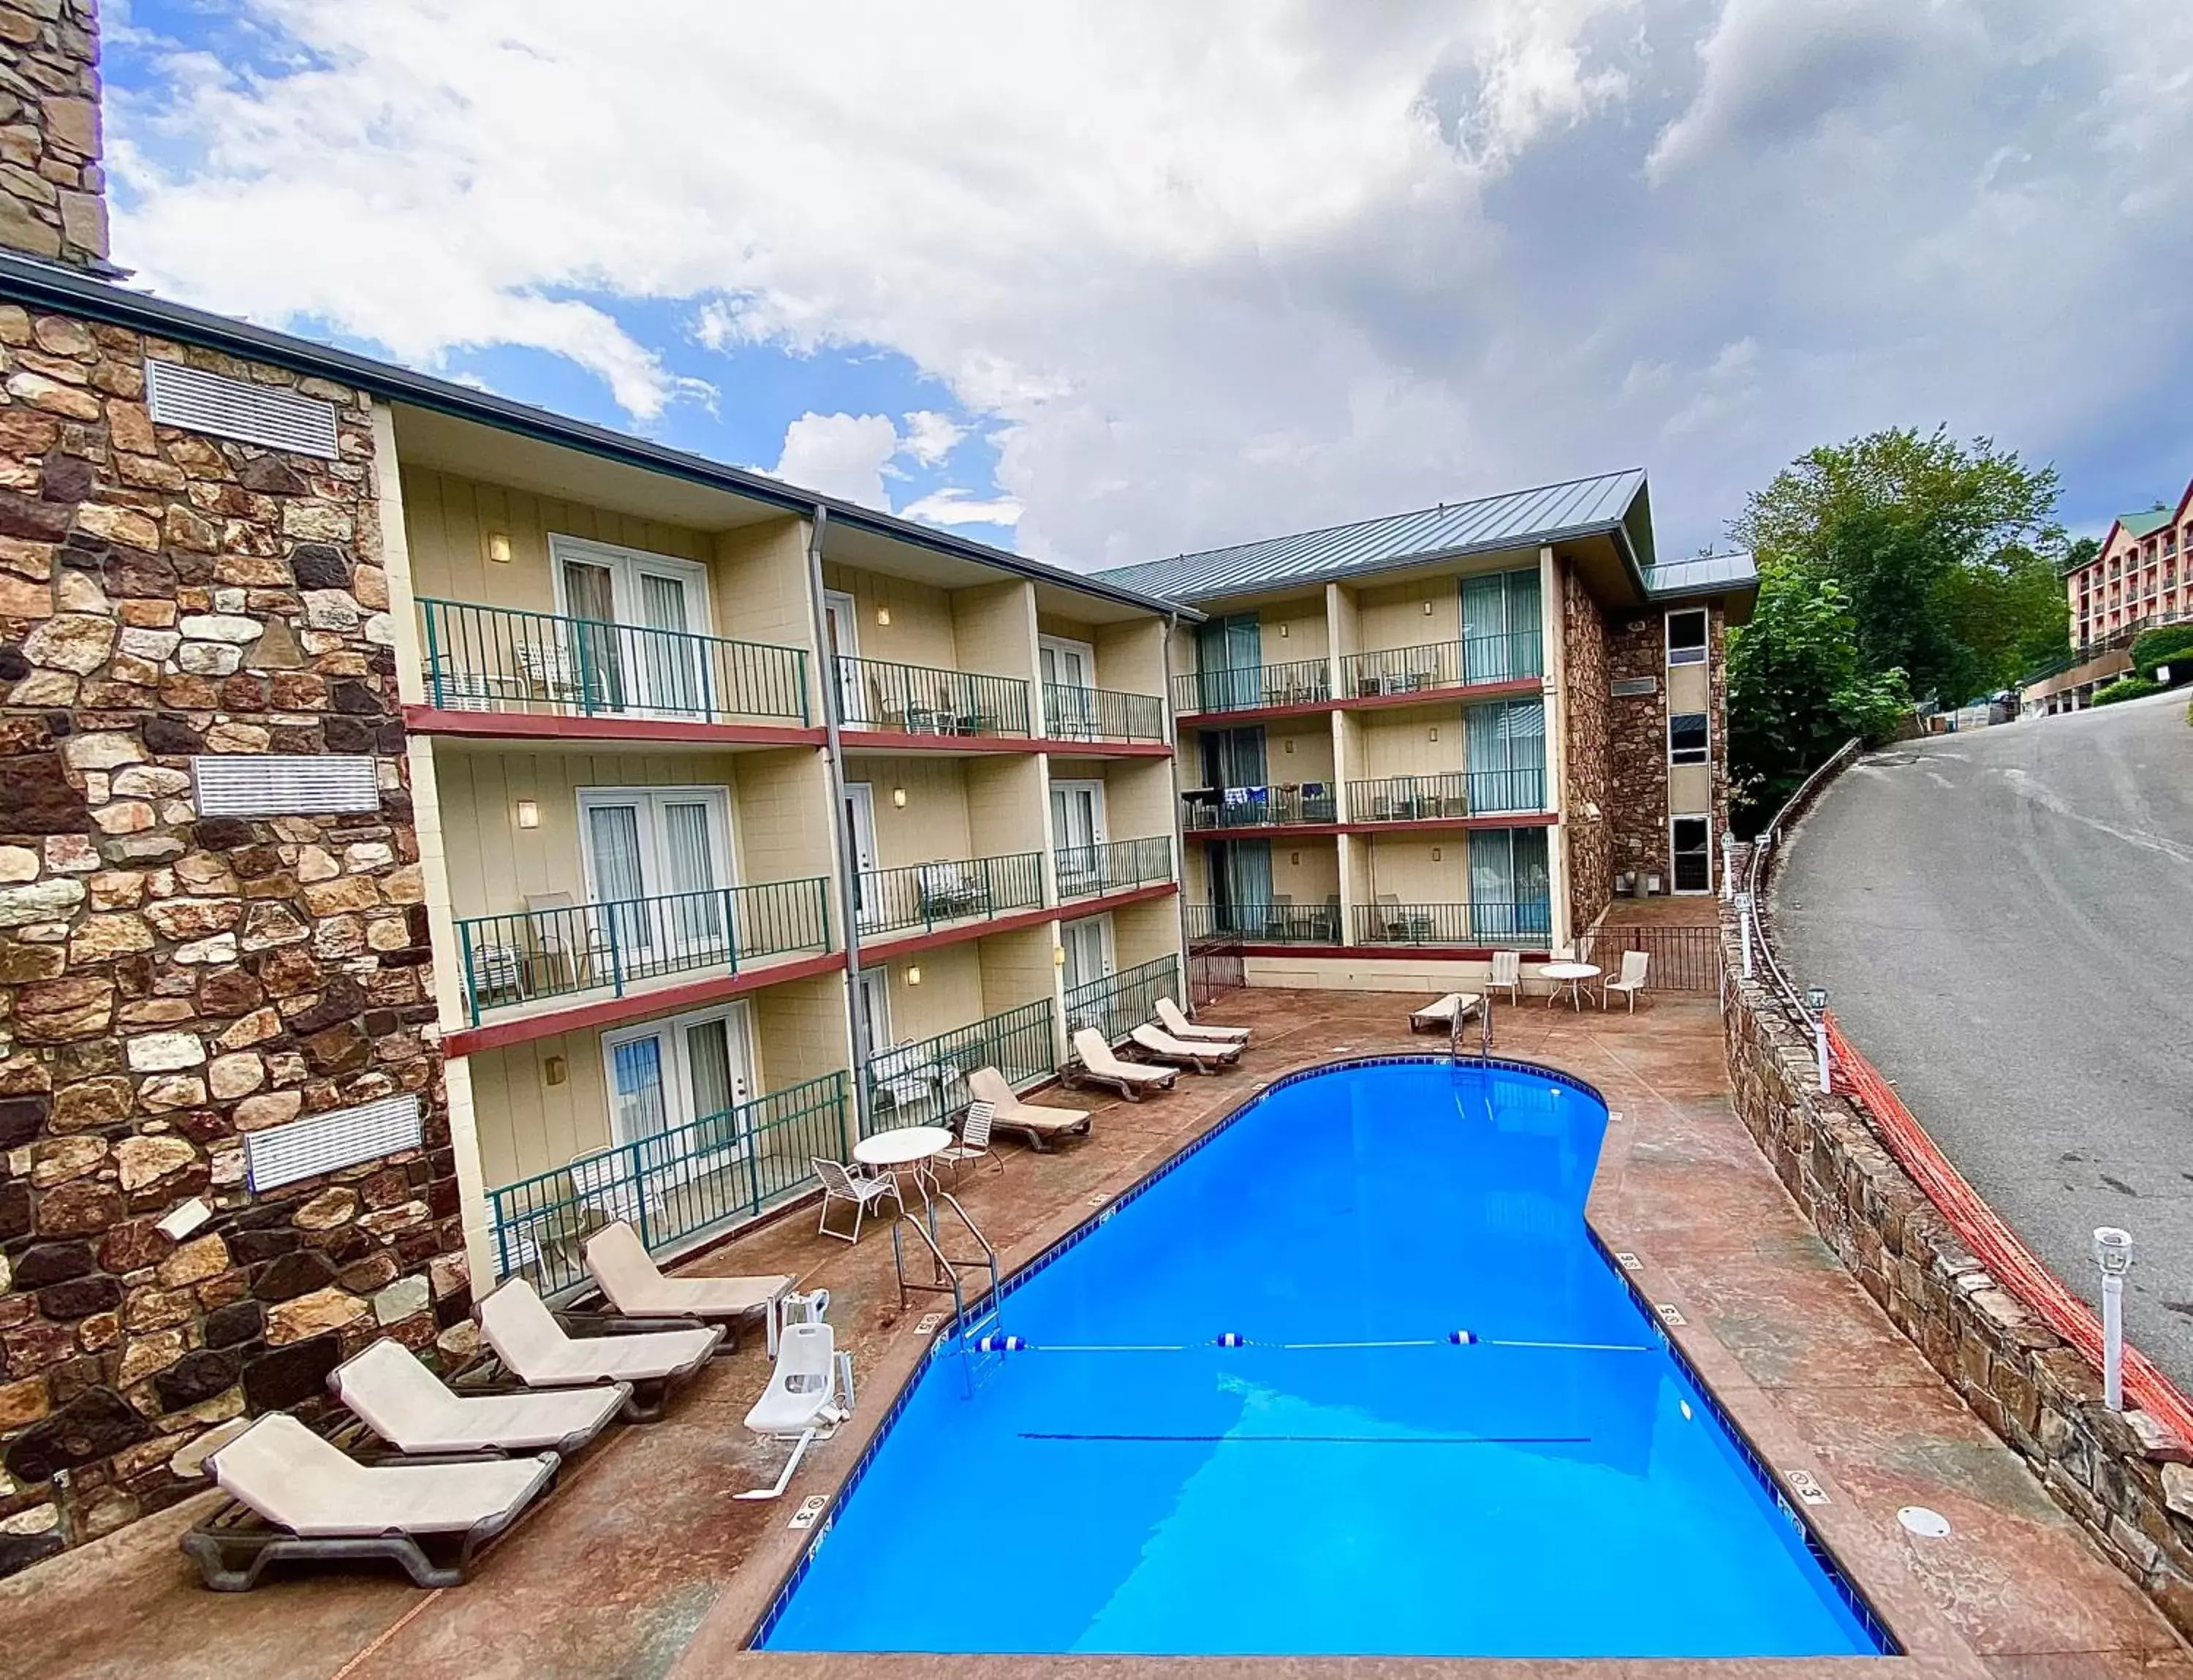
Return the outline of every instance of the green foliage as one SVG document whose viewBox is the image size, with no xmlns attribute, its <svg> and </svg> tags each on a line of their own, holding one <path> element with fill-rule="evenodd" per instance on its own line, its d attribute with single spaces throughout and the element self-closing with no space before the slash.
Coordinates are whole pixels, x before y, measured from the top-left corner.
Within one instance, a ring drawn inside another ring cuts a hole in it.
<svg viewBox="0 0 2193 1680">
<path fill-rule="evenodd" d="M 2181 663 L 2193 669 L 2193 623 L 2157 627 L 2141 634 L 2133 645 L 2130 653 L 2131 662 L 2139 676 L 2152 680 L 2156 666 L 2168 662 L 2174 668 Z"/>
<path fill-rule="evenodd" d="M 1892 731 L 1911 705 L 1901 671 L 1872 672 L 1862 659 L 1847 599 L 1835 583 L 1821 582 L 1803 567 L 1769 563 L 1762 567 L 1761 593 L 1750 623 L 1729 632 L 1727 659 L 1732 788 L 1740 825 L 1748 830 L 1784 802 L 1806 776 L 1852 734 L 1875 740 Z"/>
<path fill-rule="evenodd" d="M 2091 704 L 2094 706 L 2108 705 L 2164 691 L 2163 685 L 2138 676 L 2126 676 L 2101 688 L 2094 693 Z"/>
<path fill-rule="evenodd" d="M 2072 540 L 2063 552 L 2058 564 L 2058 573 L 2066 575 L 2088 564 L 2098 557 L 2101 550 L 2101 540 L 2090 535 Z"/>
</svg>

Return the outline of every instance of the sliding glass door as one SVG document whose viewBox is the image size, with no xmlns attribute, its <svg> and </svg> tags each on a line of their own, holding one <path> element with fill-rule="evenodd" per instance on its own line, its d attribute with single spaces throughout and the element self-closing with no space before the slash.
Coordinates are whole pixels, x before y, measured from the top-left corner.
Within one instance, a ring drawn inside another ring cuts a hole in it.
<svg viewBox="0 0 2193 1680">
<path fill-rule="evenodd" d="M 589 903 L 604 907 L 604 935 L 616 939 L 621 961 L 627 971 L 643 969 L 649 960 L 684 959 L 728 949 L 734 931 L 726 918 L 725 889 L 734 885 L 728 790 L 719 788 L 584 788 L 578 794 Z"/>
<path fill-rule="evenodd" d="M 739 1144 L 735 1109 L 755 1095 L 747 1006 L 741 1001 L 713 1010 L 607 1033 L 602 1040 L 614 1140 L 620 1145 L 685 1127 L 696 1128 L 680 1155 L 736 1148 Z"/>
<path fill-rule="evenodd" d="M 699 563 L 556 535 L 550 539 L 558 611 L 570 620 L 567 649 L 520 649 L 541 668 L 528 675 L 554 691 L 546 697 L 577 700 L 589 711 L 618 711 L 667 717 L 706 717 L 712 712 L 712 668 L 707 651 L 710 625 L 706 568 Z"/>
<path fill-rule="evenodd" d="M 1464 680 L 1469 683 L 1499 682 L 1538 675 L 1542 668 L 1539 647 L 1541 624 L 1540 578 L 1534 568 L 1464 577 L 1461 586 Z"/>
<path fill-rule="evenodd" d="M 1469 882 L 1472 936 L 1490 944 L 1546 937 L 1550 929 L 1550 894 L 1546 829 L 1473 830 L 1469 838 Z"/>
</svg>

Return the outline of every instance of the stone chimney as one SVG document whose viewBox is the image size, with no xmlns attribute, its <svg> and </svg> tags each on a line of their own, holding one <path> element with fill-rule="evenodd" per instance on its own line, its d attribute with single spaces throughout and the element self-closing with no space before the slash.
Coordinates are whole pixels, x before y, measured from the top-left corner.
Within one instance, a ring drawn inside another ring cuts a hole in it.
<svg viewBox="0 0 2193 1680">
<path fill-rule="evenodd" d="M 0 247 L 101 274 L 111 274 L 100 143 L 97 0 L 0 0 Z"/>
</svg>

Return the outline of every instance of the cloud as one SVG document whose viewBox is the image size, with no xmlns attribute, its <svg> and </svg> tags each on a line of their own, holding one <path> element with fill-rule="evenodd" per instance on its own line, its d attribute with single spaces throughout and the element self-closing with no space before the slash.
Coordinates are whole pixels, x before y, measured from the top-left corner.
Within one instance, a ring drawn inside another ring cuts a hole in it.
<svg viewBox="0 0 2193 1680">
<path fill-rule="evenodd" d="M 968 428 L 944 414 L 932 410 L 917 410 L 905 415 L 906 429 L 902 451 L 919 465 L 930 467 L 941 464 L 959 441 L 968 434 Z"/>
<path fill-rule="evenodd" d="M 1098 565 L 1635 463 L 1649 467 L 1666 546 L 1695 548 L 1777 465 L 1818 440 L 1899 421 L 1986 432 L 2102 481 L 2161 474 L 2184 434 L 2152 423 L 2193 381 L 2193 8 L 2169 0 L 2070 8 L 2051 0 L 1401 0 L 1374 8 L 1125 0 L 1040 7 L 973 0 L 950 13 L 834 0 L 758 10 L 663 0 L 641 26 L 590 0 L 238 0 L 234 12 L 277 45 L 250 56 L 129 46 L 140 77 L 112 77 L 117 255 L 162 291 L 263 319 L 361 334 L 429 367 L 472 345 L 532 346 L 587 369 L 638 421 L 672 422 L 714 352 L 762 344 L 808 356 L 816 383 L 767 423 L 789 426 L 779 470 L 879 504 L 890 479 L 936 496 L 948 429 L 971 425 L 995 450 L 995 484 L 963 492 L 1020 504 L 1016 542 L 1034 555 Z M 830 386 L 836 358 L 883 348 L 905 358 L 950 398 L 892 422 L 903 399 Z"/>
<path fill-rule="evenodd" d="M 1020 503 L 1010 497 L 981 498 L 958 488 L 947 488 L 917 499 L 901 510 L 907 518 L 946 527 L 982 525 L 1011 527 L 1018 524 L 1023 511 Z"/>
</svg>

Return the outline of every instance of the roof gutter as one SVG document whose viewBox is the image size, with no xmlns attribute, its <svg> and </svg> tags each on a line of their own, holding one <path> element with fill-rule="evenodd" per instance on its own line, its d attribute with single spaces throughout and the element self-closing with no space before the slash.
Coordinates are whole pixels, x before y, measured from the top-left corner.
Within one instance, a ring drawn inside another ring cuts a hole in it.
<svg viewBox="0 0 2193 1680">
<path fill-rule="evenodd" d="M 944 533 L 912 521 L 802 490 L 777 480 L 341 349 L 100 282 L 82 273 L 0 251 L 0 299 L 37 309 L 52 309 L 335 381 L 381 397 L 748 498 L 797 516 L 811 517 L 817 507 L 827 507 L 833 523 L 1154 613 L 1182 611 L 1200 622 L 1202 614 L 1179 604 Z"/>
</svg>

